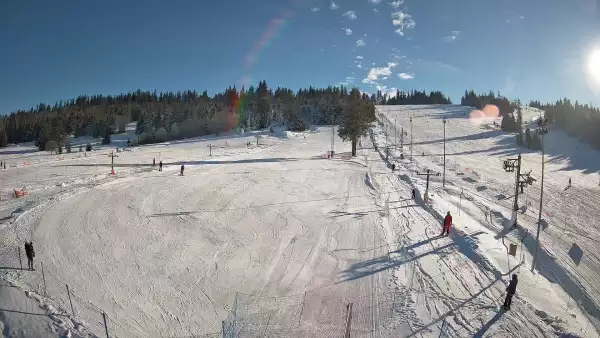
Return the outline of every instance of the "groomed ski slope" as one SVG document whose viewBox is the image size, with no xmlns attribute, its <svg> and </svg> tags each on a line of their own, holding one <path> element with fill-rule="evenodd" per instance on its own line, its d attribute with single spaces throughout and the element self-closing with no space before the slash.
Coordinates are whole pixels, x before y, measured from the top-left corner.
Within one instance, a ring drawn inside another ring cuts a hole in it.
<svg viewBox="0 0 600 338">
<path fill-rule="evenodd" d="M 115 177 L 105 174 L 110 170 L 105 157 L 72 158 L 66 163 L 49 159 L 39 169 L 34 165 L 5 172 L 5 177 L 27 184 L 34 191 L 28 198 L 28 208 L 14 223 L 1 229 L 4 240 L 18 245 L 31 237 L 36 245 L 36 259 L 43 261 L 47 272 L 68 283 L 78 300 L 90 306 L 78 306 L 76 319 L 100 336 L 104 331 L 97 314 L 91 308 L 101 309 L 122 328 L 110 327 L 119 337 L 182 336 L 220 333 L 222 322 L 236 308 L 238 336 L 297 337 L 341 336 L 344 331 L 343 315 L 346 303 L 354 303 L 353 336 L 375 335 L 381 337 L 438 337 L 441 331 L 449 336 L 542 337 L 569 332 L 583 336 L 597 337 L 596 332 L 566 294 L 543 278 L 536 280 L 523 277 L 511 313 L 498 312 L 510 272 L 525 272 L 515 259 L 506 267 L 498 263 L 507 256 L 500 251 L 498 242 L 489 240 L 494 234 L 475 217 L 455 216 L 458 225 L 449 238 L 436 238 L 440 231 L 440 214 L 455 202 L 453 196 L 440 190 L 429 207 L 423 203 L 424 184 L 407 161 L 397 161 L 398 172 L 393 174 L 369 139 L 363 139 L 356 158 L 347 157 L 350 145 L 335 138 L 336 159 L 328 160 L 321 157 L 331 147 L 331 128 L 319 128 L 315 133 L 290 134 L 291 138 L 263 137 L 260 146 L 246 147 L 255 137 L 223 137 L 144 147 L 118 155 Z M 36 274 L 22 280 L 17 273 L 0 271 L 5 278 L 36 292 L 42 283 Z M 545 303 L 521 297 L 521 284 L 525 290 L 539 287 L 557 297 Z M 66 305 L 63 285 L 49 285 L 50 301 Z M 462 200 L 460 206 L 466 215 L 476 209 L 480 202 Z M 148 167 L 154 157 L 168 164 L 163 173 Z M 39 184 L 58 175 L 67 183 L 59 186 Z M 376 143 L 381 150 L 383 130 L 379 126 L 374 129 Z M 275 309 L 262 304 L 267 297 L 278 297 Z M 219 144 L 212 157 L 207 156 L 207 144 Z M 186 163 L 185 176 L 179 176 L 179 161 Z M 418 188 L 416 201 L 409 199 L 412 187 Z M 569 309 L 565 316 L 550 312 L 554 309 Z M 255 312 L 250 313 L 251 304 L 239 304 L 250 298 Z M 1 203 L 8 211 L 11 207 L 11 201 Z M 91 179 L 101 184 L 85 185 Z"/>
<path fill-rule="evenodd" d="M 502 119 L 490 118 L 471 118 L 471 108 L 458 106 L 435 106 L 377 106 L 378 111 L 383 114 L 387 122 L 380 131 L 379 138 L 383 146 L 386 142 L 384 129 L 389 129 L 387 144 L 392 144 L 396 138 L 392 127 L 395 121 L 398 134 L 397 158 L 402 152 L 406 157 L 406 164 L 411 171 L 430 169 L 439 173 L 443 172 L 443 154 L 444 150 L 442 117 L 446 116 L 446 200 L 451 199 L 457 204 L 468 199 L 475 203 L 469 215 L 494 234 L 494 238 L 498 243 L 505 235 L 506 245 L 512 243 L 520 245 L 523 238 L 526 270 L 530 270 L 532 258 L 530 253 L 534 251 L 539 205 L 541 170 L 541 153 L 516 146 L 514 135 L 507 134 L 498 129 Z M 550 226 L 541 232 L 541 242 L 539 274 L 535 275 L 536 280 L 550 280 L 575 300 L 568 307 L 580 307 L 588 313 L 597 327 L 600 314 L 598 307 L 600 296 L 599 236 L 600 189 L 599 184 L 600 156 L 599 152 L 552 128 L 545 138 L 546 152 L 543 216 Z M 506 231 L 503 226 L 510 220 L 513 202 L 515 174 L 505 172 L 502 165 L 504 159 L 517 157 L 518 153 L 522 154 L 522 172 L 530 172 L 537 181 L 531 186 L 527 186 L 519 199 L 519 205 L 522 209 L 518 216 L 518 230 Z M 574 243 L 584 250 L 583 259 L 577 266 L 567 254 Z M 551 300 L 545 288 L 532 288 L 530 296 L 546 301 Z M 524 107 L 524 121 L 530 121 L 543 113 L 535 108 Z M 549 307 L 545 311 L 557 314 L 568 313 L 570 309 L 561 309 Z M 409 161 L 410 156 L 411 116 L 412 128 L 413 162 Z M 403 152 L 400 148 L 402 127 L 405 131 Z M 435 186 L 440 186 L 440 176 L 432 178 Z M 447 209 L 457 211 L 459 206 L 450 204 Z M 486 212 L 493 215 L 486 222 Z M 572 178 L 572 186 L 568 187 L 568 178 Z"/>
</svg>

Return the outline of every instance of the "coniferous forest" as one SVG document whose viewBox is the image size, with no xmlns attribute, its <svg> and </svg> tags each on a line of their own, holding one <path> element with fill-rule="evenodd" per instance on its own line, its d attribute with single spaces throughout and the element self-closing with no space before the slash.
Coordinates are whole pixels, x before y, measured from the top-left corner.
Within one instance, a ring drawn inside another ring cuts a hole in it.
<svg viewBox="0 0 600 338">
<path fill-rule="evenodd" d="M 280 127 L 293 131 L 302 131 L 310 125 L 340 124 L 340 137 L 354 141 L 368 129 L 368 124 L 374 121 L 374 105 L 452 104 L 450 98 L 439 91 L 397 91 L 392 96 L 378 91 L 371 95 L 342 86 L 319 89 L 311 87 L 295 92 L 287 88 L 268 88 L 266 81 L 260 81 L 258 86 L 238 89 L 231 87 L 212 96 L 195 91 L 161 92 L 137 91 L 113 96 L 105 95 L 82 96 L 50 105 L 42 103 L 28 110 L 20 110 L 0 118 L 0 147 L 15 143 L 34 142 L 40 150 L 45 150 L 48 142 L 55 146 L 67 146 L 67 135 L 80 136 L 103 137 L 103 143 L 109 143 L 111 134 L 124 132 L 127 124 L 137 121 L 136 138 L 132 143 L 153 143 L 238 130 L 254 130 L 272 127 Z M 564 99 L 552 104 L 543 104 L 538 101 L 531 101 L 530 106 L 545 110 L 549 123 L 561 128 L 573 136 L 595 147 L 600 148 L 600 134 L 596 133 L 600 126 L 600 112 L 597 108 Z M 518 132 L 518 102 L 512 102 L 498 93 L 477 94 L 466 90 L 460 104 L 480 109 L 489 103 L 497 106 L 503 119 L 502 129 L 511 132 Z"/>
<path fill-rule="evenodd" d="M 136 138 L 132 143 L 152 143 L 238 130 L 253 130 L 271 127 L 282 127 L 288 130 L 297 131 L 306 129 L 309 125 L 340 124 L 340 136 L 356 142 L 357 137 L 364 134 L 375 117 L 374 104 L 409 104 L 450 103 L 449 99 L 439 92 L 426 93 L 415 91 L 409 93 L 399 92 L 397 98 L 388 98 L 380 92 L 371 96 L 360 92 L 357 88 L 337 87 L 300 89 L 296 92 L 286 88 L 270 89 L 265 81 L 261 81 L 257 87 L 252 86 L 239 90 L 234 87 L 212 96 L 194 91 L 172 92 L 155 92 L 139 91 L 113 96 L 82 96 L 66 101 L 60 101 L 52 106 L 42 103 L 30 110 L 14 112 L 0 119 L 0 147 L 14 143 L 35 142 L 41 151 L 69 145 L 66 140 L 69 135 L 80 136 L 103 137 L 103 143 L 109 143 L 111 134 L 124 132 L 127 124 L 137 120 Z M 47 147 L 48 141 L 53 146 Z"/>
</svg>

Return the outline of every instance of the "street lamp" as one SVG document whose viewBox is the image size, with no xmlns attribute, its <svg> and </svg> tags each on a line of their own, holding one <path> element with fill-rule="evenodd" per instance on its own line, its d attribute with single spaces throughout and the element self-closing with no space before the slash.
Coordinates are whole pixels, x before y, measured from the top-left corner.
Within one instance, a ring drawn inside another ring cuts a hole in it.
<svg viewBox="0 0 600 338">
<path fill-rule="evenodd" d="M 445 187 L 445 183 L 446 161 L 446 154 L 445 133 L 446 135 L 445 129 L 446 131 L 445 127 L 447 122 L 445 115 L 443 118 L 443 127 L 444 125 L 443 131 L 444 145 L 443 164 L 443 187 Z"/>
<path fill-rule="evenodd" d="M 536 239 L 536 246 L 534 254 L 532 263 L 531 272 L 534 272 L 535 266 L 536 265 L 539 246 L 539 242 L 540 230 L 542 222 L 542 215 L 544 180 L 544 170 L 545 164 L 544 157 L 545 153 L 544 136 L 548 133 L 547 126 L 547 119 L 541 120 L 540 127 L 536 130 L 541 136 L 542 158 L 541 188 L 539 209 L 538 222 L 537 232 Z"/>
</svg>

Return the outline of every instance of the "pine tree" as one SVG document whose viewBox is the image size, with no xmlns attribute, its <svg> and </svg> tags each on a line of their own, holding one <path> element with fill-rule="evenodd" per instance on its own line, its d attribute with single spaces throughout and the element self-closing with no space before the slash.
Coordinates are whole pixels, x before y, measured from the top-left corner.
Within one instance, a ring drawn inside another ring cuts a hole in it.
<svg viewBox="0 0 600 338">
<path fill-rule="evenodd" d="M 352 156 L 356 156 L 356 146 L 359 138 L 367 135 L 367 132 L 375 118 L 375 108 L 372 102 L 362 99 L 360 91 L 358 88 L 353 88 L 345 105 L 341 123 L 338 130 L 338 135 L 345 141 L 351 140 L 352 146 Z"/>
<path fill-rule="evenodd" d="M 534 148 L 532 139 L 531 132 L 530 128 L 526 128 L 525 133 L 525 145 L 529 148 Z"/>
<path fill-rule="evenodd" d="M 105 131 L 104 136 L 102 142 L 103 145 L 107 145 L 111 143 L 111 135 L 110 128 L 107 128 Z"/>
</svg>

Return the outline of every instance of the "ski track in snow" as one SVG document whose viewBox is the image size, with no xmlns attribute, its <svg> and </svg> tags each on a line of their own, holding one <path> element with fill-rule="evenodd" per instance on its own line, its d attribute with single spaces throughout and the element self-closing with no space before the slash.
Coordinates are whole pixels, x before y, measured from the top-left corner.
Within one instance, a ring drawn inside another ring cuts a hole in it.
<svg viewBox="0 0 600 338">
<path fill-rule="evenodd" d="M 472 224 L 455 226 L 450 237 L 440 238 L 442 209 L 448 206 L 457 208 L 455 187 L 464 187 L 468 192 L 463 219 L 475 208 L 489 203 L 497 211 L 504 202 L 481 199 L 459 172 L 467 165 L 476 168 L 470 175 L 473 181 L 488 180 L 488 173 L 475 166 L 480 162 L 454 163 L 446 178 L 451 185 L 444 191 L 439 189 L 439 180 L 432 184 L 433 206 L 422 203 L 423 181 L 413 170 L 441 163 L 415 156 L 415 162 L 397 161 L 397 173 L 390 173 L 381 151 L 385 143 L 381 126 L 373 128 L 377 151 L 369 139 L 363 139 L 356 158 L 344 159 L 351 146 L 335 138 L 336 159 L 323 160 L 320 156 L 330 148 L 331 128 L 323 128 L 301 139 L 262 138 L 262 146 L 244 146 L 253 136 L 217 140 L 224 144 L 209 158 L 205 148 L 211 139 L 137 148 L 133 151 L 119 154 L 116 178 L 106 174 L 106 149 L 84 158 L 73 154 L 55 166 L 50 157 L 38 156 L 35 164 L 6 171 L 7 188 L 27 183 L 32 193 L 22 203 L 0 202 L 6 212 L 17 205 L 34 206 L 1 232 L 11 235 L 8 244 L 20 245 L 26 239 L 34 239 L 38 258 L 55 280 L 69 283 L 79 305 L 78 315 L 98 336 L 102 334 L 97 311 L 101 308 L 120 327 L 113 327 L 118 336 L 185 336 L 220 332 L 221 324 L 237 303 L 238 331 L 250 336 L 297 337 L 343 335 L 343 314 L 347 303 L 353 303 L 353 336 L 395 337 L 438 337 L 442 328 L 448 336 L 512 336 L 545 337 L 576 327 L 572 322 L 558 321 L 542 312 L 543 306 L 534 295 L 529 298 L 518 290 L 511 313 L 497 312 L 504 296 L 505 281 L 515 268 L 521 271 L 523 290 L 536 281 L 514 265 L 504 267 L 494 253 L 499 243 L 487 240 L 497 228 L 469 218 Z M 417 111 L 423 122 L 427 116 L 445 112 L 437 106 L 377 107 L 390 119 Z M 413 128 L 415 142 L 439 139 L 438 134 L 424 123 Z M 472 140 L 461 146 L 460 138 L 473 133 L 471 124 L 457 131 L 454 151 L 471 152 Z M 576 308 L 569 308 L 568 297 L 546 285 L 558 297 L 554 304 L 576 314 L 579 323 L 586 319 Z M 48 290 L 58 303 L 67 304 L 60 285 L 50 285 Z M 22 281 L 24 288 L 39 289 L 41 276 L 33 275 Z M 484 182 L 511 196 L 501 177 Z M 146 166 L 155 157 L 167 163 L 162 173 Z M 415 146 L 415 151 L 438 152 L 439 142 Z M 178 162 L 186 162 L 185 177 L 178 176 Z M 559 198 L 553 188 L 548 189 L 549 203 Z M 409 198 L 412 187 L 419 189 L 416 202 Z M 530 193 L 531 205 L 526 214 L 532 214 L 536 202 Z M 18 279 L 18 275 L 1 272 L 7 279 Z M 488 159 L 482 166 L 486 167 L 499 161 Z M 559 255 L 558 262 L 565 265 L 564 256 Z M 268 322 L 259 321 L 269 312 Z M 591 202 L 578 210 L 585 211 Z"/>
</svg>

